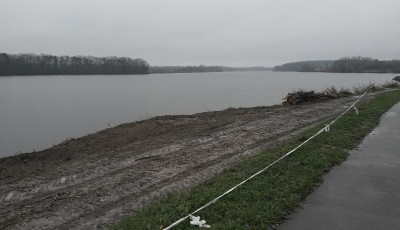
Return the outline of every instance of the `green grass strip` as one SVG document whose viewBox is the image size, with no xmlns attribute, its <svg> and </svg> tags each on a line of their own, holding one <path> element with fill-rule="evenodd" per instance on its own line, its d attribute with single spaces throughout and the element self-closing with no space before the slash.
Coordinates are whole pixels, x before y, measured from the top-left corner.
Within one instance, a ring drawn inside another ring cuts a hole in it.
<svg viewBox="0 0 400 230">
<path fill-rule="evenodd" d="M 352 109 L 332 125 L 330 131 L 323 133 L 312 140 L 288 157 L 210 206 L 196 214 L 201 216 L 214 229 L 270 229 L 276 224 L 281 222 L 285 216 L 299 206 L 301 202 L 322 180 L 322 176 L 334 166 L 345 160 L 350 149 L 357 147 L 361 141 L 379 122 L 381 115 L 400 100 L 400 89 L 383 93 L 376 98 L 357 105 L 359 116 Z M 161 229 L 190 213 L 263 168 L 300 144 L 322 128 L 324 124 L 320 125 L 290 139 L 278 146 L 267 150 L 249 159 L 245 160 L 226 170 L 222 173 L 190 189 L 168 195 L 147 207 L 139 213 L 117 225 L 114 229 Z M 173 228 L 176 229 L 194 229 L 187 220 Z"/>
</svg>

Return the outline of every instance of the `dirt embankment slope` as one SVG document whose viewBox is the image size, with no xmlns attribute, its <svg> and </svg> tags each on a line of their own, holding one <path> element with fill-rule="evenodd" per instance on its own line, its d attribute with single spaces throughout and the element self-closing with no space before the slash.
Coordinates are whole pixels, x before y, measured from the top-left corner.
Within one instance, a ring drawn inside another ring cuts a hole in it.
<svg viewBox="0 0 400 230">
<path fill-rule="evenodd" d="M 139 122 L 125 124 L 80 138 L 71 140 L 44 151 L 0 159 L 0 229 L 85 229 L 106 228 L 138 210 L 144 205 L 166 193 L 194 185 L 218 173 L 241 158 L 253 155 L 321 121 L 339 113 L 346 107 L 356 100 L 354 96 L 321 103 L 283 107 L 262 107 L 211 112 L 185 116 L 162 116 Z"/>
</svg>

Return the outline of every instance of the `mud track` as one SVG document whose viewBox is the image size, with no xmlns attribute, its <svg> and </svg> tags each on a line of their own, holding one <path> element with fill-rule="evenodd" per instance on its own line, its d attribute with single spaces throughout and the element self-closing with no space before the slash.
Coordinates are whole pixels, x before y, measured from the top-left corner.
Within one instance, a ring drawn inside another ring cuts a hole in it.
<svg viewBox="0 0 400 230">
<path fill-rule="evenodd" d="M 162 116 L 139 122 L 125 124 L 77 139 L 70 140 L 44 151 L 0 159 L 0 229 L 105 229 L 127 217 L 145 205 L 164 194 L 194 185 L 220 172 L 242 158 L 253 155 L 284 140 L 297 133 L 337 114 L 355 101 L 355 97 L 347 97 L 319 103 L 286 107 L 261 107 L 211 112 L 185 116 Z"/>
</svg>

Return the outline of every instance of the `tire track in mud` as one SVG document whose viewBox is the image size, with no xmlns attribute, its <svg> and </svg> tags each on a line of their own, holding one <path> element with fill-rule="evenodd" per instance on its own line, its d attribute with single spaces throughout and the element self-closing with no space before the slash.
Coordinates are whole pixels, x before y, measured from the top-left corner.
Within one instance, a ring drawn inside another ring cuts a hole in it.
<svg viewBox="0 0 400 230">
<path fill-rule="evenodd" d="M 211 112 L 185 116 L 169 116 L 159 117 L 132 124 L 123 125 L 71 141 L 38 153 L 31 153 L 29 165 L 17 156 L 10 159 L 0 159 L 0 171 L 5 172 L 0 175 L 0 228 L 21 229 L 104 229 L 139 210 L 145 205 L 167 193 L 195 185 L 220 172 L 245 156 L 251 156 L 342 111 L 342 108 L 354 101 L 353 96 L 321 103 L 287 107 L 262 107 Z M 27 169 L 29 173 L 18 175 L 17 168 L 32 167 Z M 67 161 L 54 161 L 56 157 L 73 156 Z M 58 163 L 60 167 L 50 167 Z M 104 139 L 111 143 L 104 144 Z"/>
</svg>

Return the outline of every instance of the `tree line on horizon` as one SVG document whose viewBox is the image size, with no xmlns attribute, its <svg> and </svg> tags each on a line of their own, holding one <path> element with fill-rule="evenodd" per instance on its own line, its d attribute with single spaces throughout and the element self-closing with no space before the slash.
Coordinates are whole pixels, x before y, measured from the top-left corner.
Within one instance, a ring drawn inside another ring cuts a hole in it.
<svg viewBox="0 0 400 230">
<path fill-rule="evenodd" d="M 237 67 L 215 66 L 208 66 L 200 65 L 198 66 L 150 66 L 149 71 L 149 73 L 155 73 L 159 74 L 166 73 L 185 73 L 206 72 L 228 72 L 247 71 L 270 71 L 273 69 L 272 68 L 260 66 L 250 67 Z"/>
<path fill-rule="evenodd" d="M 364 57 L 359 56 L 355 57 L 345 57 L 335 61 L 329 69 L 330 72 L 351 73 L 400 73 L 400 60 L 381 60 L 375 59 L 368 57 Z"/>
<path fill-rule="evenodd" d="M 333 65 L 334 61 L 332 60 L 318 60 L 314 61 L 302 61 L 286 63 L 282 65 L 273 67 L 273 71 L 277 71 L 298 72 L 322 72 L 326 71 Z"/>
<path fill-rule="evenodd" d="M 197 66 L 150 66 L 149 71 L 149 73 L 160 73 L 158 74 L 165 73 L 186 73 L 205 72 L 223 72 L 223 71 L 222 67 L 218 66 L 208 66 L 201 65 Z"/>
<path fill-rule="evenodd" d="M 82 75 L 105 74 L 148 74 L 149 65 L 144 59 L 134 59 L 126 57 L 104 57 L 80 56 L 62 56 L 27 54 L 14 54 L 0 53 L 0 76 L 25 75 Z"/>
<path fill-rule="evenodd" d="M 260 70 L 261 67 L 254 67 L 242 68 L 215 66 L 206 66 L 202 65 L 196 66 L 150 66 L 145 60 L 139 59 L 135 59 L 124 57 L 107 57 L 79 56 L 63 56 L 27 54 L 14 54 L 0 53 L 0 76 L 36 75 L 81 75 L 104 74 L 137 74 L 160 73 L 184 73 L 207 72 L 240 71 L 247 69 L 250 71 Z"/>
<path fill-rule="evenodd" d="M 341 58 L 337 60 L 309 61 L 293 62 L 274 67 L 273 71 L 282 71 L 305 72 L 323 72 L 346 73 L 400 73 L 400 60 L 380 60 L 367 57 L 355 56 L 357 57 L 347 57 Z"/>
</svg>

